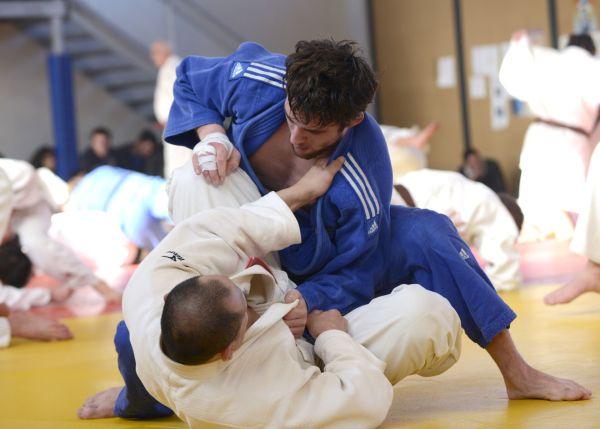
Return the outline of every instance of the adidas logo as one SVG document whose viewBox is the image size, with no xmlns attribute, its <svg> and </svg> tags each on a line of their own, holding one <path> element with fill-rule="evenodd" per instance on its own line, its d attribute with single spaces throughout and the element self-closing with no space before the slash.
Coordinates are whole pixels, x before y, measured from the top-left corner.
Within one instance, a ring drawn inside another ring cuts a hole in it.
<svg viewBox="0 0 600 429">
<path fill-rule="evenodd" d="M 231 78 L 237 77 L 239 75 L 244 71 L 244 69 L 241 63 L 237 62 L 236 62 L 233 69 L 231 74 Z"/>
<path fill-rule="evenodd" d="M 368 233 L 368 235 L 372 235 L 374 233 L 378 230 L 378 226 L 376 222 L 374 221 L 369 228 Z"/>
<path fill-rule="evenodd" d="M 459 253 L 459 254 L 463 260 L 465 260 L 469 259 L 469 256 L 465 250 L 461 248 L 460 252 Z"/>
</svg>

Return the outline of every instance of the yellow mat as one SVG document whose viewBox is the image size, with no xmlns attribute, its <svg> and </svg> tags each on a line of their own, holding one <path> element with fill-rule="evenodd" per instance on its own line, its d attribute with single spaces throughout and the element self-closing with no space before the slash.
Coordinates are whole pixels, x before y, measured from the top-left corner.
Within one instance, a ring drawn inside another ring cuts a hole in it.
<svg viewBox="0 0 600 429">
<path fill-rule="evenodd" d="M 556 375 L 575 379 L 591 389 L 595 395 L 592 400 L 573 403 L 557 403 L 542 401 L 508 401 L 499 372 L 487 354 L 464 337 L 462 359 L 445 374 L 432 378 L 411 377 L 401 382 L 396 391 L 394 402 L 383 428 L 421 428 L 426 429 L 475 428 L 600 428 L 600 295 L 589 294 L 566 306 L 546 307 L 541 298 L 553 287 L 530 287 L 502 295 L 519 315 L 511 330 L 518 347 L 529 362 L 538 368 Z M 118 419 L 82 421 L 76 417 L 76 410 L 86 397 L 100 390 L 120 384 L 112 338 L 119 314 L 67 320 L 76 337 L 73 341 L 48 344 L 16 340 L 10 348 L 0 351 L 0 429 L 142 428 L 185 428 L 175 417 L 150 421 L 129 421 Z"/>
</svg>

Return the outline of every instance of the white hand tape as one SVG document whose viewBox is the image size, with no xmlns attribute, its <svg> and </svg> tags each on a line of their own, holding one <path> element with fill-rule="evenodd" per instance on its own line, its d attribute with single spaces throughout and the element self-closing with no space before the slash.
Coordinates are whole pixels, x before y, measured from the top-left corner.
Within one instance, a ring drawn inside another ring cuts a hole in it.
<svg viewBox="0 0 600 429">
<path fill-rule="evenodd" d="M 217 143 L 222 145 L 227 151 L 227 160 L 230 157 L 233 150 L 233 146 L 226 135 L 222 133 L 216 132 L 206 135 L 202 141 L 196 144 L 193 150 L 194 155 L 198 157 L 198 161 L 202 171 L 213 171 L 217 169 L 216 158 L 216 148 L 209 143 Z"/>
</svg>

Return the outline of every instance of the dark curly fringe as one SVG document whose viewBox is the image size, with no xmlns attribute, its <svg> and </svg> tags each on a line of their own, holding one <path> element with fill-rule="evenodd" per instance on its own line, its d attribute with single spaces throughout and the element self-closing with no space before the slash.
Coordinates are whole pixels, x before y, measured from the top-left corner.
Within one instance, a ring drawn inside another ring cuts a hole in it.
<svg viewBox="0 0 600 429">
<path fill-rule="evenodd" d="M 356 42 L 347 40 L 337 41 L 328 40 L 301 41 L 296 44 L 296 51 L 286 58 L 287 97 L 292 112 L 297 119 L 307 124 L 313 124 L 320 127 L 335 124 L 345 127 L 362 112 L 373 99 L 378 84 L 375 74 L 365 59 L 359 55 L 359 49 Z"/>
</svg>

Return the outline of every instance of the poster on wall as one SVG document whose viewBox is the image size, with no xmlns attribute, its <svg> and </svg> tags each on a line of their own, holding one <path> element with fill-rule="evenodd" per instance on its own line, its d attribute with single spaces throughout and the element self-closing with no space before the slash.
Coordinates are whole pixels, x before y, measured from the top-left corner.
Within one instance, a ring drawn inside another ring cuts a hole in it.
<svg viewBox="0 0 600 429">
<path fill-rule="evenodd" d="M 455 60 L 453 56 L 444 56 L 437 59 L 437 78 L 436 80 L 438 88 L 452 88 L 456 86 Z"/>
</svg>

